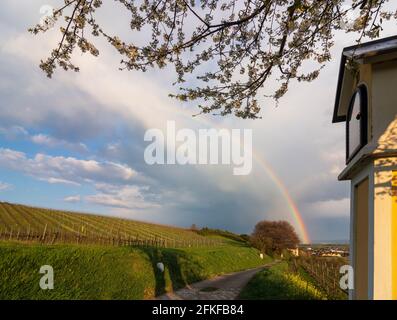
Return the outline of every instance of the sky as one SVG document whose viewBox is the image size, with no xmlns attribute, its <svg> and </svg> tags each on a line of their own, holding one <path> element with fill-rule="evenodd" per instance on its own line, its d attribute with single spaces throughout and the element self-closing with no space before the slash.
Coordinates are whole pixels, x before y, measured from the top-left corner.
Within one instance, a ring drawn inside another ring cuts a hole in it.
<svg viewBox="0 0 397 320">
<path fill-rule="evenodd" d="M 76 73 L 57 70 L 51 80 L 39 69 L 39 63 L 57 43 L 59 36 L 55 30 L 43 35 L 33 36 L 26 31 L 41 19 L 40 7 L 47 4 L 56 7 L 61 1 L 32 0 L 28 2 L 19 0 L 2 0 L 0 15 L 0 200 L 37 206 L 101 214 L 188 227 L 194 223 L 198 226 L 226 229 L 239 233 L 251 233 L 256 223 L 261 220 L 286 220 L 293 223 L 302 237 L 301 229 L 292 208 L 300 213 L 312 241 L 348 240 L 349 220 L 349 183 L 336 181 L 344 166 L 344 124 L 331 124 L 341 49 L 355 43 L 352 35 L 336 34 L 332 59 L 315 82 L 307 83 L 293 83 L 288 93 L 277 106 L 267 100 L 262 102 L 261 120 L 244 120 L 231 117 L 223 118 L 209 115 L 192 117 L 198 109 L 169 98 L 168 94 L 175 91 L 171 84 L 175 79 L 171 69 L 151 70 L 145 73 L 118 71 L 120 56 L 103 41 L 97 42 L 100 52 L 99 58 L 78 54 L 76 60 L 82 71 Z M 148 144 L 144 139 L 145 131 L 154 127 L 164 131 L 168 120 L 176 121 L 177 128 L 229 128 L 252 129 L 255 158 L 251 174 L 244 176 L 233 175 L 231 166 L 213 165 L 148 165 L 144 160 L 144 151 Z M 123 33 L 128 29 L 128 21 L 118 6 L 112 5 L 99 13 L 98 19 Z M 381 36 L 391 36 L 393 28 L 387 26 Z"/>
</svg>

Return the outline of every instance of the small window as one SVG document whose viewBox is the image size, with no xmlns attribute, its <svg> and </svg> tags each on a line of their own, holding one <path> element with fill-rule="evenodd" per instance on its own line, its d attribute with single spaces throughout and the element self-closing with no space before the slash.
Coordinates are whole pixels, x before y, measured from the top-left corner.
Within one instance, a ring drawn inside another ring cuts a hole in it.
<svg viewBox="0 0 397 320">
<path fill-rule="evenodd" d="M 367 97 L 367 91 L 365 86 L 361 84 L 357 89 L 353 95 L 350 104 L 348 112 L 346 132 L 346 158 L 348 163 L 352 159 L 363 146 L 367 144 L 367 104 L 368 106 Z"/>
</svg>

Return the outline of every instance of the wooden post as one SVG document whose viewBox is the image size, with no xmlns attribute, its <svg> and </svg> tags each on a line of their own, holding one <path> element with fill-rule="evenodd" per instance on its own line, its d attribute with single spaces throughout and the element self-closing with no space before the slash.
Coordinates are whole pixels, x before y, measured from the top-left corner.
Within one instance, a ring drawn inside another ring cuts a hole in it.
<svg viewBox="0 0 397 320">
<path fill-rule="evenodd" d="M 43 241 L 45 239 L 47 228 L 47 224 L 46 224 L 43 232 L 42 239 Z"/>
</svg>

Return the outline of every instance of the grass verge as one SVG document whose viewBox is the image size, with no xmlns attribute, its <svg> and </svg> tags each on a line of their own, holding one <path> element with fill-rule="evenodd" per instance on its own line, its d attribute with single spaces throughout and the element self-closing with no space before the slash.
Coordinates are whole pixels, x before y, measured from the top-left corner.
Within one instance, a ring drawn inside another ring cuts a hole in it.
<svg viewBox="0 0 397 320">
<path fill-rule="evenodd" d="M 288 263 L 284 261 L 265 269 L 254 276 L 240 294 L 240 299 L 259 300 L 310 300 L 325 299 L 325 295 L 309 282 L 305 281 L 302 277 L 297 274 L 290 273 L 288 270 Z"/>
</svg>

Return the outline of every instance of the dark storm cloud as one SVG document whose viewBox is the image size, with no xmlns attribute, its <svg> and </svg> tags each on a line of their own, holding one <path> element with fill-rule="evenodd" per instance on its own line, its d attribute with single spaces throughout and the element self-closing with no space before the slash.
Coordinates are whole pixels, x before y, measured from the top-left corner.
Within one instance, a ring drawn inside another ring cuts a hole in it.
<svg viewBox="0 0 397 320">
<path fill-rule="evenodd" d="M 107 134 L 108 136 L 116 129 L 121 117 L 109 111 L 107 113 L 99 112 L 96 106 L 98 103 L 85 93 L 79 90 L 74 86 L 61 86 L 55 82 L 45 78 L 39 70 L 32 70 L 31 64 L 9 55 L 0 55 L 0 71 L 3 79 L 0 83 L 0 126 L 9 126 L 10 124 L 24 126 L 38 130 L 44 128 L 57 138 L 72 141 L 80 141 L 100 137 Z"/>
</svg>

